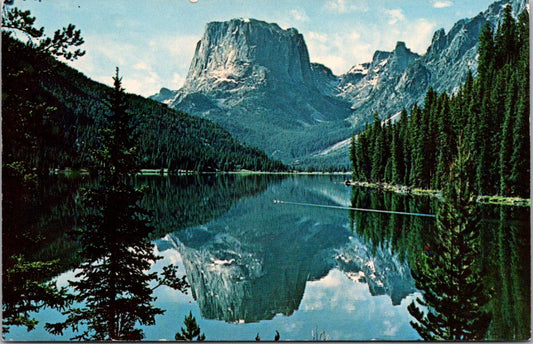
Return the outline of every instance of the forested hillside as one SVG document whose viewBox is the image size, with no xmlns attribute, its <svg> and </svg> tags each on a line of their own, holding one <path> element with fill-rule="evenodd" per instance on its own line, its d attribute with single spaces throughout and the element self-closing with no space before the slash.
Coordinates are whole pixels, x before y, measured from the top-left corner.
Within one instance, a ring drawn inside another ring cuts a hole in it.
<svg viewBox="0 0 533 344">
<path fill-rule="evenodd" d="M 79 72 L 3 33 L 2 55 L 3 89 L 3 122 L 4 162 L 25 161 L 45 174 L 51 168 L 73 167 L 77 168 L 90 167 L 89 151 L 99 146 L 98 131 L 106 125 L 104 113 L 108 111 L 103 101 L 109 92 L 109 87 L 90 80 Z M 168 108 L 163 104 L 134 95 L 127 95 L 128 110 L 135 114 L 134 119 L 139 136 L 138 144 L 142 159 L 142 168 L 169 168 L 172 172 L 179 169 L 205 171 L 245 169 L 258 170 L 279 170 L 285 168 L 281 163 L 271 160 L 261 151 L 241 144 L 217 124 Z M 114 67 L 110 66 L 110 79 Z"/>
<path fill-rule="evenodd" d="M 441 189 L 446 181 L 448 171 L 460 145 L 464 145 L 472 156 L 469 174 L 470 182 L 476 194 L 529 197 L 530 155 L 529 120 L 529 15 L 525 10 L 515 20 L 511 14 L 511 7 L 507 6 L 503 19 L 496 29 L 486 24 L 479 39 L 479 57 L 478 76 L 474 79 L 470 74 L 458 92 L 451 96 L 445 93 L 437 94 L 431 87 L 427 92 L 423 107 L 413 106 L 409 114 L 404 110 L 396 123 L 381 122 L 376 113 L 375 121 L 356 137 L 352 138 L 350 157 L 354 170 L 354 178 L 358 180 L 389 183 L 427 188 Z"/>
</svg>

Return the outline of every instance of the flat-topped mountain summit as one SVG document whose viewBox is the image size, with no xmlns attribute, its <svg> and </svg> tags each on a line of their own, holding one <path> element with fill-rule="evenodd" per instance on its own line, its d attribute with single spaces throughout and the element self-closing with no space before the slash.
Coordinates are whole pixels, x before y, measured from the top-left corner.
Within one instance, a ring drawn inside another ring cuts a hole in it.
<svg viewBox="0 0 533 344">
<path fill-rule="evenodd" d="M 197 44 L 195 53 L 184 85 L 169 102 L 170 106 L 213 120 L 229 130 L 238 138 L 287 162 L 293 162 L 315 150 L 317 133 L 332 131 L 325 128 L 348 117 L 351 112 L 346 102 L 325 92 L 320 67 L 311 64 L 307 47 L 302 35 L 292 28 L 285 30 L 276 25 L 253 19 L 234 19 L 229 21 L 208 23 L 203 37 Z M 326 142 L 319 142 L 317 148 L 331 145 L 350 133 L 345 130 L 342 135 L 326 138 Z"/>
<path fill-rule="evenodd" d="M 496 28 L 508 0 L 499 0 L 473 18 L 459 20 L 447 34 L 443 28 L 435 32 L 431 43 L 424 55 L 415 54 L 404 42 L 398 42 L 393 51 L 375 51 L 372 61 L 356 64 L 341 76 L 334 75 L 327 66 L 311 62 L 303 35 L 293 28 L 283 29 L 278 25 L 254 19 L 234 19 L 224 22 L 207 23 L 204 35 L 197 45 L 185 83 L 178 91 L 163 90 L 152 98 L 194 115 L 214 120 L 240 139 L 291 165 L 310 165 L 319 169 L 331 166 L 348 167 L 347 144 L 352 133 L 360 131 L 376 114 L 383 119 L 397 115 L 403 108 L 410 109 L 415 103 L 421 104 L 430 85 L 438 92 L 454 93 L 465 79 L 468 72 L 476 73 L 478 38 L 484 25 L 489 23 Z M 511 0 L 510 4 L 515 16 L 527 7 L 527 0 Z"/>
</svg>

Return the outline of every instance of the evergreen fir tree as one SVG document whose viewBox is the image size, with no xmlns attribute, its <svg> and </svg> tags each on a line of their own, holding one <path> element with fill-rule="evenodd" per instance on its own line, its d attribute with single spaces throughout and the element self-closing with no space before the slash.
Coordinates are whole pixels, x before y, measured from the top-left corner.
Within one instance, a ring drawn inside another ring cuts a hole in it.
<svg viewBox="0 0 533 344">
<path fill-rule="evenodd" d="M 354 177 L 360 180 L 370 180 L 371 164 L 371 156 L 370 158 L 371 149 L 370 148 L 373 143 L 370 138 L 371 130 L 369 126 L 366 126 L 365 130 L 359 134 L 355 150 L 357 158 L 356 160 L 357 164 L 357 167 L 354 172 Z"/>
<path fill-rule="evenodd" d="M 508 82 L 505 94 L 506 94 L 505 103 L 505 116 L 501 132 L 501 141 L 499 153 L 499 168 L 500 190 L 500 195 L 507 196 L 511 195 L 510 172 L 510 160 L 512 151 L 513 137 L 512 138 L 513 130 L 513 126 L 515 111 L 515 100 L 517 96 L 516 77 L 516 73 L 511 73 L 511 80 Z M 510 65 L 506 65 L 505 69 L 511 69 Z"/>
<path fill-rule="evenodd" d="M 422 124 L 421 115 L 422 115 L 420 109 L 415 105 L 411 111 L 409 127 L 411 159 L 410 175 L 409 180 L 410 185 L 422 186 L 424 178 L 423 179 L 424 162 L 423 149 L 424 151 L 423 131 L 424 129 Z"/>
<path fill-rule="evenodd" d="M 447 95 L 444 92 L 439 98 L 439 103 L 441 103 L 441 111 L 438 118 L 438 130 L 437 151 L 438 157 L 435 178 L 433 185 L 434 189 L 440 189 L 445 184 L 446 174 L 451 164 L 454 153 L 453 146 L 453 136 L 450 112 L 449 100 Z"/>
<path fill-rule="evenodd" d="M 358 159 L 356 148 L 356 139 L 355 134 L 352 134 L 351 140 L 350 142 L 349 159 L 352 165 L 353 177 L 355 180 L 356 176 L 356 171 L 358 168 L 358 164 L 357 157 Z"/>
<path fill-rule="evenodd" d="M 404 177 L 404 159 L 402 146 L 401 133 L 401 128 L 398 124 L 398 126 L 392 129 L 391 155 L 390 159 L 391 163 L 391 176 L 390 181 L 394 184 L 399 184 L 403 183 Z"/>
<path fill-rule="evenodd" d="M 513 148 L 509 162 L 511 166 L 510 179 L 512 195 L 528 198 L 530 197 L 530 133 L 529 129 L 530 125 L 530 79 L 529 75 L 530 71 L 529 46 L 529 15 L 526 9 L 518 17 L 517 27 L 519 46 L 519 54 L 517 68 L 518 96 L 516 110 L 516 115 L 513 125 Z"/>
<path fill-rule="evenodd" d="M 467 178 L 469 158 L 460 148 L 457 158 L 451 169 L 447 187 L 443 195 L 445 200 L 438 212 L 437 221 L 437 231 L 432 248 L 433 254 L 425 256 L 419 260 L 412 272 L 418 289 L 422 291 L 424 300 L 418 298 L 408 306 L 408 310 L 415 320 L 410 323 L 425 340 L 483 340 L 491 320 L 490 314 L 483 308 L 489 299 L 483 288 L 483 282 L 476 259 L 479 249 L 479 230 L 478 220 L 475 214 L 475 199 L 471 192 L 470 186 Z M 417 303 L 422 306 L 424 310 L 418 308 Z"/>
<path fill-rule="evenodd" d="M 385 131 L 376 112 L 374 115 L 373 133 L 374 137 L 373 144 L 371 152 L 372 156 L 371 161 L 371 173 L 370 171 L 371 180 L 375 182 L 379 182 L 383 181 L 385 165 L 386 154 L 385 149 Z"/>
<path fill-rule="evenodd" d="M 478 77 L 479 81 L 482 85 L 484 90 L 490 91 L 494 71 L 495 63 L 495 57 L 494 34 L 490 23 L 487 23 L 483 28 L 479 38 L 478 55 L 479 53 L 478 62 Z"/>
<path fill-rule="evenodd" d="M 519 46 L 518 47 L 516 22 L 512 15 L 512 7 L 508 4 L 505 6 L 503 19 L 498 28 L 496 33 L 495 42 L 496 58 L 495 56 L 496 68 L 500 68 L 507 64 L 512 64 L 518 55 Z"/>
<path fill-rule="evenodd" d="M 192 341 L 196 339 L 198 341 L 205 341 L 205 335 L 201 333 L 201 330 L 196 321 L 195 317 L 192 316 L 192 312 L 190 311 L 189 315 L 184 317 L 184 322 L 185 328 L 181 327 L 181 333 L 175 333 L 175 339 L 179 341 Z M 259 335 L 256 336 L 259 337 Z"/>
<path fill-rule="evenodd" d="M 95 163 L 101 176 L 100 184 L 96 187 L 87 190 L 82 194 L 83 203 L 90 211 L 83 221 L 80 233 L 81 250 L 80 255 L 83 260 L 75 281 L 70 281 L 78 301 L 84 305 L 80 308 L 73 308 L 64 313 L 68 316 L 65 322 L 56 324 L 46 324 L 47 328 L 51 333 L 59 334 L 70 325 L 77 332 L 79 324 L 87 324 L 87 329 L 72 339 L 89 340 L 139 340 L 143 338 L 142 330 L 135 327 L 139 324 L 150 325 L 155 324 L 155 316 L 165 311 L 152 305 L 153 300 L 151 282 L 157 282 L 185 291 L 186 281 L 175 278 L 175 269 L 169 268 L 164 269 L 164 278 L 159 278 L 156 273 L 146 273 L 154 262 L 161 258 L 155 255 L 149 235 L 154 229 L 150 222 L 150 213 L 139 205 L 144 193 L 127 183 L 127 177 L 138 171 L 138 160 L 131 114 L 127 110 L 124 91 L 117 69 L 114 78 L 114 88 L 108 100 L 109 112 L 107 116 L 108 128 L 102 131 L 101 147 L 95 152 Z"/>
<path fill-rule="evenodd" d="M 530 136 L 529 127 L 530 105 L 529 96 L 530 92 L 529 87 L 529 63 L 521 77 L 523 79 L 518 94 L 516 113 L 513 123 L 512 134 L 512 149 L 509 161 L 510 169 L 509 182 L 511 195 L 529 198 L 530 194 Z"/>
</svg>

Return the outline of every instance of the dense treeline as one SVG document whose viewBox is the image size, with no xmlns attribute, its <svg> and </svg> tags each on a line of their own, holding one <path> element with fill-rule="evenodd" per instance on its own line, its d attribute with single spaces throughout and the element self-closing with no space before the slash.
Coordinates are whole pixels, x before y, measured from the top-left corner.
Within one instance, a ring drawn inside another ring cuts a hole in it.
<svg viewBox="0 0 533 344">
<path fill-rule="evenodd" d="M 479 37 L 479 57 L 478 76 L 474 79 L 469 71 L 465 82 L 457 93 L 450 97 L 446 92 L 439 95 L 431 87 L 427 92 L 423 107 L 414 105 L 409 114 L 404 110 L 394 125 L 389 121 L 383 125 L 376 113 L 374 123 L 366 127 L 364 131 L 352 139 L 350 154 L 355 179 L 376 182 L 383 182 L 427 188 L 442 189 L 446 182 L 447 171 L 457 152 L 458 143 L 463 142 L 473 156 L 468 175 L 476 194 L 496 194 L 507 196 L 529 197 L 529 16 L 527 11 L 522 12 L 516 21 L 511 14 L 511 7 L 507 6 L 501 23 L 494 29 L 487 23 Z"/>
<path fill-rule="evenodd" d="M 3 59 L 3 109 L 4 157 L 14 161 L 29 160 L 29 166 L 37 166 L 45 175 L 49 168 L 76 167 L 91 167 L 90 151 L 99 148 L 98 131 L 107 124 L 105 114 L 109 111 L 102 102 L 110 88 L 92 81 L 80 73 L 49 56 L 37 53 L 35 49 L 3 33 L 2 55 Z M 260 150 L 241 144 L 217 124 L 174 110 L 154 101 L 130 94 L 127 98 L 127 107 L 136 115 L 133 123 L 139 135 L 139 149 L 142 159 L 142 168 L 167 168 L 174 171 L 179 169 L 201 171 L 248 169 L 255 170 L 281 170 L 285 168 L 280 162 L 271 160 Z M 33 111 L 23 111 L 26 104 Z"/>
</svg>

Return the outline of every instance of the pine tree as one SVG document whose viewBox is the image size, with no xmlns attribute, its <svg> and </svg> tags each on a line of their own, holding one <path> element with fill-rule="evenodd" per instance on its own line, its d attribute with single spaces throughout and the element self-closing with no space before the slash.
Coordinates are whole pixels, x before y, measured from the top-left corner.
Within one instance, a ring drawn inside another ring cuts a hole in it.
<svg viewBox="0 0 533 344">
<path fill-rule="evenodd" d="M 517 29 L 515 20 L 512 15 L 512 9 L 509 4 L 505 6 L 503 19 L 498 28 L 496 33 L 495 42 L 496 58 L 495 56 L 496 68 L 500 68 L 507 64 L 512 64 L 518 55 Z"/>
<path fill-rule="evenodd" d="M 439 98 L 439 103 L 441 103 L 441 111 L 438 118 L 438 128 L 437 153 L 438 156 L 437 161 L 437 165 L 434 184 L 433 187 L 439 189 L 443 186 L 446 178 L 446 173 L 449 169 L 454 155 L 453 142 L 453 136 L 449 102 L 448 96 L 444 92 Z"/>
<path fill-rule="evenodd" d="M 353 177 L 355 180 L 356 176 L 356 171 L 358 167 L 358 163 L 357 158 L 358 158 L 356 148 L 356 139 L 355 134 L 352 134 L 352 135 L 350 143 L 349 155 L 349 159 L 352 165 Z"/>
<path fill-rule="evenodd" d="M 373 134 L 373 143 L 371 153 L 371 171 L 370 176 L 372 181 L 377 182 L 383 181 L 385 165 L 386 154 L 385 149 L 385 131 L 376 112 L 374 115 Z"/>
<path fill-rule="evenodd" d="M 195 317 L 192 316 L 192 312 L 190 311 L 189 315 L 184 317 L 184 322 L 185 328 L 181 327 L 181 333 L 175 333 L 175 339 L 179 341 L 192 341 L 196 339 L 198 341 L 205 341 L 205 335 L 201 333 L 201 330 L 196 321 Z"/>
<path fill-rule="evenodd" d="M 153 290 L 149 285 L 153 280 L 184 291 L 186 286 L 186 282 L 175 277 L 175 269 L 166 267 L 164 279 L 159 278 L 156 273 L 145 273 L 160 257 L 155 255 L 149 236 L 154 229 L 150 222 L 150 213 L 139 205 L 144 194 L 143 190 L 136 189 L 127 182 L 128 176 L 138 171 L 138 159 L 131 113 L 127 111 L 124 91 L 117 69 L 114 79 L 114 87 L 107 103 L 110 111 L 107 115 L 108 127 L 102 131 L 101 146 L 95 153 L 95 163 L 99 169 L 101 180 L 99 185 L 84 192 L 82 198 L 84 205 L 91 211 L 83 220 L 80 236 L 81 250 L 80 255 L 83 261 L 75 278 L 79 279 L 70 282 L 78 301 L 84 304 L 81 308 L 74 308 L 65 312 L 68 316 L 65 322 L 56 324 L 47 324 L 47 329 L 54 334 L 59 334 L 69 326 L 77 331 L 79 324 L 87 324 L 87 329 L 72 339 L 91 340 L 139 340 L 143 338 L 142 330 L 136 328 L 137 324 L 154 325 L 156 316 L 164 311 L 151 305 L 155 299 L 152 295 Z"/>
<path fill-rule="evenodd" d="M 436 147 L 437 149 L 438 133 L 437 134 L 438 126 L 438 117 L 440 113 L 440 109 L 441 105 L 436 91 L 431 87 L 429 87 L 426 95 L 424 107 L 422 114 L 423 131 L 421 131 L 423 146 L 422 150 L 424 158 L 423 161 L 423 179 L 422 186 L 427 188 L 431 187 L 431 181 L 433 180 L 437 164 L 436 160 L 437 154 Z"/>
<path fill-rule="evenodd" d="M 422 123 L 421 114 L 419 107 L 415 105 L 411 111 L 411 115 L 409 123 L 409 127 L 411 159 L 409 182 L 410 185 L 422 186 L 424 178 L 423 175 L 424 163 L 423 148 L 424 150 L 423 132 L 424 128 Z"/>
<path fill-rule="evenodd" d="M 52 119 L 60 115 L 56 108 L 45 104 L 39 96 L 38 82 L 40 77 L 47 74 L 49 70 L 44 62 L 52 60 L 56 57 L 62 57 L 68 60 L 74 60 L 84 54 L 84 51 L 71 49 L 84 43 L 80 32 L 72 25 L 56 31 L 53 37 L 47 37 L 44 33 L 44 27 L 38 28 L 34 26 L 36 18 L 31 16 L 30 11 L 23 11 L 13 6 L 13 1 L 3 1 L 2 6 L 2 209 L 2 302 L 3 332 L 7 334 L 10 326 L 25 326 L 29 332 L 38 323 L 31 315 L 47 307 L 62 309 L 71 302 L 64 288 L 58 289 L 54 283 L 46 281 L 52 271 L 57 267 L 58 261 L 30 261 L 19 251 L 29 242 L 33 243 L 42 239 L 39 234 L 33 233 L 34 227 L 39 219 L 34 218 L 36 211 L 43 209 L 43 178 L 48 175 L 50 161 L 56 162 L 58 157 L 51 154 L 51 150 L 46 150 L 54 141 L 63 142 L 64 137 L 54 132 Z M 31 65 L 22 62 L 15 52 L 23 50 L 31 56 Z M 29 38 L 26 44 L 14 39 L 15 36 Z"/>
<path fill-rule="evenodd" d="M 475 199 L 471 192 L 467 176 L 470 156 L 464 153 L 461 147 L 457 158 L 451 169 L 447 186 L 443 195 L 445 200 L 438 212 L 437 221 L 437 231 L 432 248 L 433 254 L 425 256 L 418 261 L 412 272 L 417 286 L 422 292 L 424 300 L 418 298 L 408 306 L 408 310 L 415 319 L 411 324 L 424 340 L 483 340 L 492 317 L 483 307 L 487 304 L 489 299 L 483 288 L 483 282 L 476 259 L 479 249 L 479 226 L 475 206 Z M 425 309 L 418 308 L 417 303 Z"/>
<path fill-rule="evenodd" d="M 523 51 L 521 58 L 518 64 L 518 93 L 516 109 L 516 114 L 513 121 L 512 136 L 512 152 L 509 160 L 510 168 L 509 182 L 511 187 L 510 193 L 515 196 L 519 196 L 529 198 L 530 180 L 530 139 L 529 124 L 530 109 L 529 64 L 529 43 L 522 47 Z M 521 23 L 529 19 L 525 16 L 521 16 Z M 524 35 L 528 34 L 524 28 Z M 528 38 L 523 40 L 527 42 Z M 520 27 L 526 26 L 522 24 Z"/>
<path fill-rule="evenodd" d="M 366 126 L 365 130 L 358 135 L 357 143 L 355 148 L 356 154 L 356 160 L 357 166 L 354 170 L 354 177 L 360 180 L 370 180 L 371 170 L 371 156 L 370 158 L 371 149 L 370 148 L 373 143 L 370 136 L 371 132 L 370 127 Z"/>
<path fill-rule="evenodd" d="M 487 23 L 483 28 L 479 38 L 478 53 L 479 54 L 478 61 L 478 79 L 484 90 L 490 90 L 492 80 L 494 72 L 495 63 L 495 59 L 494 34 L 490 23 Z"/>
<path fill-rule="evenodd" d="M 507 196 L 511 195 L 510 174 L 510 159 L 511 157 L 513 140 L 512 135 L 512 128 L 514 120 L 515 108 L 515 100 L 517 96 L 516 77 L 516 73 L 511 73 L 511 80 L 507 83 L 505 103 L 505 116 L 501 132 L 501 141 L 499 153 L 499 168 L 500 190 L 500 195 Z M 505 69 L 511 69 L 508 64 Z"/>
<path fill-rule="evenodd" d="M 404 159 L 402 145 L 401 133 L 401 129 L 400 125 L 392 129 L 391 155 L 390 159 L 391 163 L 391 183 L 396 184 L 403 183 L 404 177 Z"/>
</svg>

